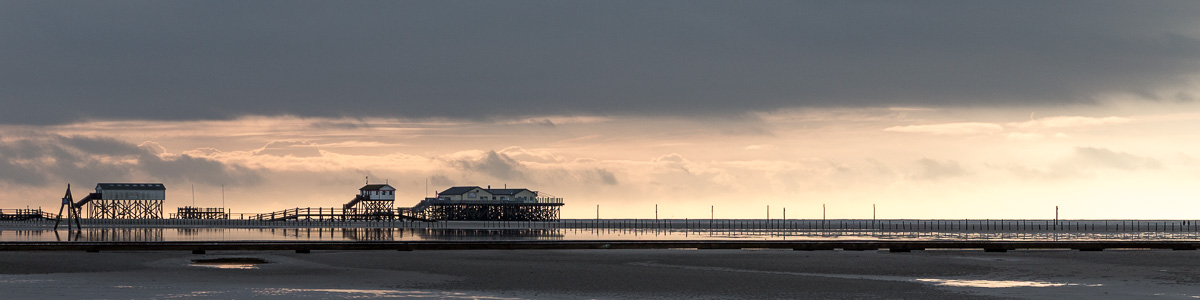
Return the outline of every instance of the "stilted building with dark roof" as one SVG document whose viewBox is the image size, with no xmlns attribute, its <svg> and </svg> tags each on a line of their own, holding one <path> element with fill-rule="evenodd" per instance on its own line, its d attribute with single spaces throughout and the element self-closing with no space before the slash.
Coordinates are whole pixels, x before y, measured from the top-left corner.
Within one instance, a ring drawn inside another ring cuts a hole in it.
<svg viewBox="0 0 1200 300">
<path fill-rule="evenodd" d="M 455 186 L 438 193 L 436 197 L 427 198 L 412 209 L 413 213 L 417 214 L 426 219 L 439 220 L 482 221 L 558 221 L 560 217 L 560 208 L 563 204 L 563 199 L 550 196 L 525 188 L 509 188 L 495 189 L 476 186 Z"/>
<path fill-rule="evenodd" d="M 93 194 L 77 203 L 78 207 L 86 205 L 88 213 L 88 218 L 95 219 L 163 219 L 162 207 L 165 197 L 165 186 L 161 183 L 98 183 Z"/>
</svg>

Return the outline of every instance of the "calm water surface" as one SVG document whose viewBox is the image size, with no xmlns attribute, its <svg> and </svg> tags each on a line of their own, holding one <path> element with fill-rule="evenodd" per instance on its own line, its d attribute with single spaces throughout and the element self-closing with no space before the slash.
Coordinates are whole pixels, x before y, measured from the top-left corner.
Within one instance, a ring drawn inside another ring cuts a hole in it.
<svg viewBox="0 0 1200 300">
<path fill-rule="evenodd" d="M 1063 222 L 1011 220 L 999 221 L 977 220 L 843 220 L 834 221 L 808 220 L 784 221 L 746 220 L 566 220 L 557 223 L 499 222 L 446 222 L 435 225 L 404 223 L 358 223 L 353 225 L 320 223 L 275 223 L 273 227 L 230 227 L 219 224 L 200 226 L 193 224 L 188 226 L 143 224 L 136 226 L 117 226 L 85 225 L 82 231 L 61 229 L 55 230 L 43 224 L 0 224 L 0 241 L 328 241 L 347 242 L 360 241 L 503 241 L 570 240 L 889 240 L 938 240 L 953 241 L 970 240 L 1069 241 L 1073 240 L 1156 241 L 1200 240 L 1200 225 L 1187 221 L 1132 221 L 1100 220 Z"/>
</svg>

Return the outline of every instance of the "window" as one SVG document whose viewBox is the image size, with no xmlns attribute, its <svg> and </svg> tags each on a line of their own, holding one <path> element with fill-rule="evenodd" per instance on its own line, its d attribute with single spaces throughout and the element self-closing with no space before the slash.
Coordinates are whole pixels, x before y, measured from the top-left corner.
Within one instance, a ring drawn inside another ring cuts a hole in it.
<svg viewBox="0 0 1200 300">
<path fill-rule="evenodd" d="M 469 193 L 468 192 L 468 197 L 471 198 L 476 198 L 477 196 L 477 194 L 473 192 Z"/>
</svg>

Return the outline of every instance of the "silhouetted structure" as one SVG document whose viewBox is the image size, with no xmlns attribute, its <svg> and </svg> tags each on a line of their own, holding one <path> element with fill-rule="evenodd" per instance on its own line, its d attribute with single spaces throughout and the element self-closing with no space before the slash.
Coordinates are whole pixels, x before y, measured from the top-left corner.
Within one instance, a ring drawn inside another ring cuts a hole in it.
<svg viewBox="0 0 1200 300">
<path fill-rule="evenodd" d="M 563 198 L 541 197 L 538 192 L 523 188 L 517 189 L 499 189 L 483 188 L 476 186 L 462 186 L 450 188 L 441 192 L 434 198 L 426 198 L 408 212 L 415 216 L 432 220 L 475 221 L 556 221 L 560 220 L 560 209 L 563 204 Z"/>
<path fill-rule="evenodd" d="M 387 184 L 368 184 L 360 189 L 360 193 L 351 201 L 343 205 L 343 213 L 347 215 L 349 219 L 391 219 L 395 216 L 393 207 L 395 198 L 395 188 Z"/>
<path fill-rule="evenodd" d="M 63 218 L 63 212 L 65 208 L 67 213 L 66 217 L 68 222 L 68 229 L 71 229 L 71 222 L 74 221 L 76 228 L 81 230 L 80 217 L 80 207 L 83 204 L 77 205 L 72 196 L 70 184 L 68 184 L 65 194 L 61 201 L 59 216 L 56 220 L 54 227 L 56 231 Z M 93 193 L 89 195 L 79 202 L 87 203 L 94 197 L 92 196 L 99 197 Z"/>
<path fill-rule="evenodd" d="M 179 207 L 176 212 L 174 218 L 181 219 L 229 219 L 229 213 L 223 208 L 205 208 L 186 206 L 184 207 Z"/>
<path fill-rule="evenodd" d="M 357 220 L 383 220 L 404 219 L 420 221 L 429 221 L 409 214 L 397 213 L 405 210 L 398 210 L 394 208 L 395 188 L 387 184 L 367 184 L 359 190 L 359 194 L 353 199 L 339 208 L 332 207 L 304 208 L 296 208 L 261 214 L 249 217 L 253 220 L 272 221 L 305 220 L 350 221 Z"/>
<path fill-rule="evenodd" d="M 57 216 L 39 209 L 0 209 L 0 221 L 23 221 L 41 219 L 57 219 Z"/>
<path fill-rule="evenodd" d="M 82 200 L 76 206 L 86 205 L 89 219 L 163 219 L 162 206 L 165 199 L 165 186 L 160 183 L 98 183 L 95 192 Z"/>
</svg>

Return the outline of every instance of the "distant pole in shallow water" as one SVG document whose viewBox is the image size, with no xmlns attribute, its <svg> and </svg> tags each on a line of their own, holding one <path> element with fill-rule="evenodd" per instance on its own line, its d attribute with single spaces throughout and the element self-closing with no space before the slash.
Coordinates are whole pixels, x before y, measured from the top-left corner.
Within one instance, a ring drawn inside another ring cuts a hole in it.
<svg viewBox="0 0 1200 300">
<path fill-rule="evenodd" d="M 821 225 L 822 229 L 826 229 L 827 225 L 826 216 L 826 205 L 824 204 L 822 204 L 822 221 Z"/>
</svg>

